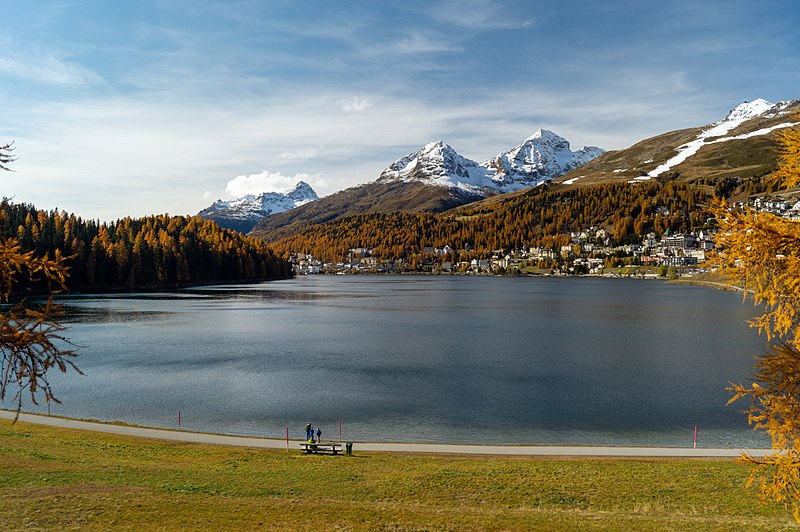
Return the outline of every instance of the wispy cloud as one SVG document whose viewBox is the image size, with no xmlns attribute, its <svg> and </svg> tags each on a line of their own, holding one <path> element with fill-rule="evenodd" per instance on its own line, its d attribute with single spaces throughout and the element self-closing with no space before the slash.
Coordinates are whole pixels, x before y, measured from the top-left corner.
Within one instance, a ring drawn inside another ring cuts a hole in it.
<svg viewBox="0 0 800 532">
<path fill-rule="evenodd" d="M 312 159 L 318 155 L 318 151 L 317 148 L 311 147 L 303 147 L 298 149 L 283 152 L 278 155 L 280 159 L 288 161 L 306 161 Z"/>
<path fill-rule="evenodd" d="M 434 18 L 452 25 L 479 30 L 495 30 L 499 29 L 514 30 L 533 26 L 533 21 L 527 10 L 514 10 L 494 0 L 448 0 L 434 4 L 426 10 Z"/>
<path fill-rule="evenodd" d="M 397 40 L 390 42 L 382 48 L 383 53 L 398 54 L 410 54 L 410 55 L 431 53 L 454 52 L 462 51 L 462 47 L 451 38 L 446 38 L 441 34 L 435 34 L 431 32 L 414 31 L 410 31 Z"/>
<path fill-rule="evenodd" d="M 0 73 L 18 78 L 41 83 L 59 85 L 85 85 L 102 82 L 102 77 L 90 69 L 78 63 L 70 61 L 63 52 L 38 48 L 30 49 L 24 49 L 8 39 L 3 39 L 0 43 L 3 53 L 0 57 Z"/>
</svg>

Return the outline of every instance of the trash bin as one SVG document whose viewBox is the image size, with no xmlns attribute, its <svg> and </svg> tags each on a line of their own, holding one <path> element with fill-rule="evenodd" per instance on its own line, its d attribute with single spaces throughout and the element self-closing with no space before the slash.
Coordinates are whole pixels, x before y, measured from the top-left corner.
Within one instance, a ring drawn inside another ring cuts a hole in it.
<svg viewBox="0 0 800 532">
<path fill-rule="evenodd" d="M 351 442 L 347 442 L 345 443 L 346 451 L 346 455 L 348 456 L 352 455 L 352 451 L 353 443 Z"/>
</svg>

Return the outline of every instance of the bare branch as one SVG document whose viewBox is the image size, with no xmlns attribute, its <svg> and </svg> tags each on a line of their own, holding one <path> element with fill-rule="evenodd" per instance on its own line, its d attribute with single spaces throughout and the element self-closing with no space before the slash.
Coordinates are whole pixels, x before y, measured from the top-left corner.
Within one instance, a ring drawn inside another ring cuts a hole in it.
<svg viewBox="0 0 800 532">
<path fill-rule="evenodd" d="M 4 145 L 0 145 L 0 169 L 7 171 L 13 171 L 6 165 L 18 159 L 13 153 L 15 148 L 13 141 Z"/>
</svg>

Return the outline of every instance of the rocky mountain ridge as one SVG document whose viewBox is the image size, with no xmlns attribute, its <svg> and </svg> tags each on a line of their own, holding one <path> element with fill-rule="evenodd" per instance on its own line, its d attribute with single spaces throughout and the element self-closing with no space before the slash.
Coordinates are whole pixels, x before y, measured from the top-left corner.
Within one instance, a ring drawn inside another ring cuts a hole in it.
<svg viewBox="0 0 800 532">
<path fill-rule="evenodd" d="M 317 194 L 310 185 L 301 180 L 292 188 L 284 192 L 265 192 L 258 195 L 248 195 L 228 201 L 219 199 L 210 206 L 197 213 L 202 218 L 215 221 L 222 227 L 239 231 L 245 233 L 249 232 L 257 222 L 269 215 L 286 211 L 320 199 Z"/>
<path fill-rule="evenodd" d="M 470 194 L 484 196 L 521 190 L 552 180 L 582 165 L 603 154 L 605 150 L 595 147 L 585 147 L 578 151 L 571 151 L 569 141 L 551 131 L 540 129 L 517 146 L 482 163 L 478 163 L 460 155 L 449 145 L 440 140 L 426 145 L 421 149 L 394 162 L 381 173 L 378 183 L 392 180 L 409 181 L 415 180 L 429 185 L 461 189 Z"/>
</svg>

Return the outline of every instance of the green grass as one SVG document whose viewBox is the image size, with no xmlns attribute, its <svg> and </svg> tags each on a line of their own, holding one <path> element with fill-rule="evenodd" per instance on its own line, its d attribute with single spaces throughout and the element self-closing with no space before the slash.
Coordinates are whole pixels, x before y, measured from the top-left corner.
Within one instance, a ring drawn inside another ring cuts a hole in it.
<svg viewBox="0 0 800 532">
<path fill-rule="evenodd" d="M 156 441 L 0 421 L 0 530 L 137 529 L 472 530 L 772 530 L 799 529 L 781 507 L 759 505 L 753 493 L 744 489 L 748 468 L 727 459 L 563 459 L 359 453 L 357 446 L 353 457 L 304 455 L 297 451 L 270 451 Z"/>
</svg>

